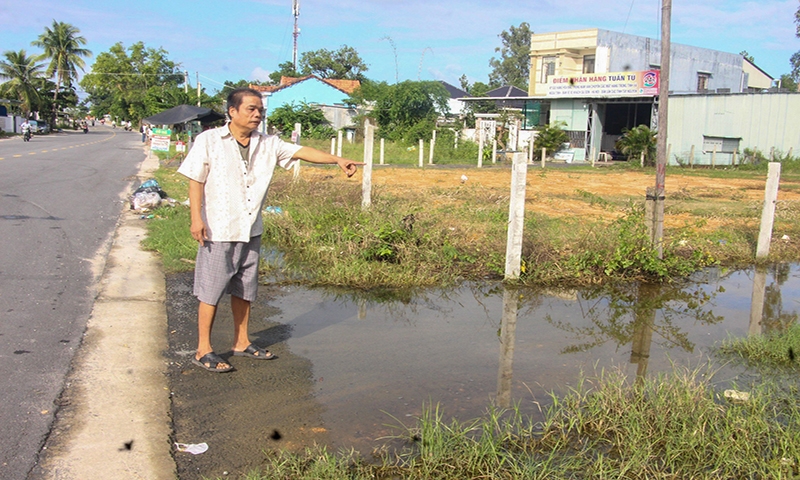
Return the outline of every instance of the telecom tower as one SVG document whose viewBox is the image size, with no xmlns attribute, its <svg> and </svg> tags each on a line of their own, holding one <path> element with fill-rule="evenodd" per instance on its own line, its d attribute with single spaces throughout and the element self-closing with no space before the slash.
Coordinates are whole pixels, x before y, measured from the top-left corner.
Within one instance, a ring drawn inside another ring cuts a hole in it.
<svg viewBox="0 0 800 480">
<path fill-rule="evenodd" d="M 298 26 L 299 8 L 299 0 L 293 0 L 293 5 L 292 10 L 294 18 L 293 43 L 293 67 L 296 72 L 298 67 L 297 58 L 298 43 L 299 30 Z"/>
</svg>

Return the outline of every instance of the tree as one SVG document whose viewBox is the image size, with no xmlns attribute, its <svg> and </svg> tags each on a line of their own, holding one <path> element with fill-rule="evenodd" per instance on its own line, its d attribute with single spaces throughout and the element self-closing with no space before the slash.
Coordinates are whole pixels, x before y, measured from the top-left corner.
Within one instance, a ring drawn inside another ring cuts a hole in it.
<svg viewBox="0 0 800 480">
<path fill-rule="evenodd" d="M 618 151 L 627 156 L 629 162 L 638 160 L 643 152 L 645 153 L 644 163 L 647 167 L 655 165 L 656 157 L 656 132 L 645 125 L 640 125 L 630 129 L 623 130 L 623 135 L 617 142 L 615 147 Z"/>
<path fill-rule="evenodd" d="M 55 78 L 55 87 L 53 99 L 53 109 L 57 108 L 59 88 L 72 86 L 72 81 L 77 78 L 79 68 L 82 72 L 85 65 L 83 58 L 93 55 L 91 51 L 81 47 L 87 43 L 86 39 L 79 35 L 80 30 L 69 24 L 53 20 L 52 28 L 45 26 L 45 32 L 38 37 L 31 45 L 44 49 L 43 53 L 39 56 L 39 60 L 50 60 L 45 73 L 49 78 Z M 51 125 L 54 128 L 57 113 L 54 109 Z"/>
<path fill-rule="evenodd" d="M 798 84 L 792 76 L 791 74 L 783 74 L 780 78 L 780 86 L 782 90 L 786 90 L 794 92 L 798 91 Z"/>
<path fill-rule="evenodd" d="M 414 142 L 421 138 L 429 138 L 439 115 L 447 113 L 449 96 L 443 85 L 437 81 L 406 81 L 390 85 L 385 82 L 364 82 L 347 100 L 348 105 L 372 105 L 374 109 L 367 115 L 374 120 L 381 129 L 381 135 L 390 140 L 403 140 L 407 142 Z"/>
<path fill-rule="evenodd" d="M 5 61 L 0 61 L 0 78 L 6 80 L 0 87 L 0 96 L 20 100 L 19 110 L 26 118 L 30 112 L 39 109 L 39 94 L 37 90 L 36 81 L 42 74 L 43 65 L 36 63 L 35 57 L 29 57 L 24 49 L 17 51 L 8 51 L 4 52 Z"/>
<path fill-rule="evenodd" d="M 790 64 L 792 68 L 790 75 L 796 84 L 800 82 L 800 50 L 790 57 Z M 796 37 L 800 38 L 800 8 L 799 6 L 796 12 L 794 21 L 796 25 Z"/>
<path fill-rule="evenodd" d="M 489 77 L 490 85 L 495 87 L 505 85 L 512 85 L 527 91 L 530 67 L 530 49 L 532 32 L 527 22 L 523 22 L 517 27 L 511 26 L 509 31 L 504 31 L 498 35 L 502 41 L 502 46 L 494 49 L 501 54 L 499 60 L 493 57 L 488 64 L 493 68 Z"/>
<path fill-rule="evenodd" d="M 344 44 L 339 50 L 333 51 L 322 49 L 303 53 L 300 58 L 300 69 L 303 75 L 307 75 L 312 74 L 322 78 L 358 80 L 361 81 L 365 80 L 363 73 L 368 70 L 367 66 L 360 57 L 355 49 Z"/>
<path fill-rule="evenodd" d="M 534 157 L 541 159 L 541 148 L 545 148 L 546 152 L 553 154 L 557 152 L 561 149 L 563 144 L 569 141 L 569 136 L 563 129 L 567 124 L 563 122 L 558 122 L 552 125 L 544 125 L 539 131 L 534 142 Z"/>
<path fill-rule="evenodd" d="M 271 84 L 276 85 L 280 84 L 281 77 L 285 76 L 288 77 L 298 77 L 302 75 L 294 69 L 294 65 L 291 61 L 287 61 L 278 65 L 278 70 L 271 72 L 269 76 Z"/>
<path fill-rule="evenodd" d="M 746 50 L 744 50 L 740 52 L 740 56 L 741 55 L 751 63 L 753 63 L 754 65 L 755 61 L 754 56 L 750 55 Z"/>
<path fill-rule="evenodd" d="M 321 109 L 303 102 L 299 105 L 292 103 L 279 107 L 272 111 L 268 118 L 268 123 L 276 128 L 285 134 L 293 131 L 295 123 L 300 123 L 302 136 L 311 138 L 328 139 L 336 134 L 325 117 Z"/>
<path fill-rule="evenodd" d="M 197 96 L 194 88 L 185 93 L 178 88 L 184 81 L 184 76 L 176 63 L 168 59 L 166 50 L 147 47 L 143 42 L 138 42 L 127 48 L 120 42 L 112 46 L 109 50 L 98 55 L 91 72 L 86 75 L 79 84 L 89 95 L 89 101 L 92 106 L 92 113 L 96 116 L 107 114 L 127 120 L 138 120 L 182 103 L 196 104 Z M 201 102 L 216 104 L 215 100 L 201 92 Z M 176 101 L 181 103 L 171 104 Z"/>
</svg>

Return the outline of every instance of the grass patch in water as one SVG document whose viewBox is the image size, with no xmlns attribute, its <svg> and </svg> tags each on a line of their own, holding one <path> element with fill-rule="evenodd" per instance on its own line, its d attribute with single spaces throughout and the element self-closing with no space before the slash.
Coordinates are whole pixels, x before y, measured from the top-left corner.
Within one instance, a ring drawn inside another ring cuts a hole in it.
<svg viewBox="0 0 800 480">
<path fill-rule="evenodd" d="M 330 453 L 322 446 L 298 455 L 284 451 L 270 452 L 263 470 L 249 474 L 248 479 L 442 479 L 465 478 L 537 479 L 558 478 L 687 478 L 706 479 L 729 478 L 793 478 L 797 476 L 800 457 L 800 406 L 796 399 L 797 389 L 778 389 L 771 385 L 756 387 L 750 393 L 750 400 L 743 403 L 729 402 L 716 392 L 706 370 L 677 368 L 673 373 L 630 383 L 621 372 L 601 373 L 597 378 L 581 380 L 569 393 L 560 398 L 553 396 L 551 406 L 543 410 L 541 421 L 534 421 L 520 414 L 519 409 L 491 410 L 482 418 L 467 422 L 447 421 L 438 407 L 428 407 L 413 428 L 398 427 L 407 445 L 395 453 L 384 452 L 367 462 L 355 452 Z"/>
<path fill-rule="evenodd" d="M 733 357 L 753 366 L 775 369 L 787 369 L 796 370 L 800 368 L 800 325 L 793 323 L 784 331 L 772 332 L 762 335 L 754 335 L 743 338 L 732 338 L 724 342 L 719 349 L 721 354 Z M 796 320 L 797 314 L 793 314 L 792 323 Z"/>
</svg>

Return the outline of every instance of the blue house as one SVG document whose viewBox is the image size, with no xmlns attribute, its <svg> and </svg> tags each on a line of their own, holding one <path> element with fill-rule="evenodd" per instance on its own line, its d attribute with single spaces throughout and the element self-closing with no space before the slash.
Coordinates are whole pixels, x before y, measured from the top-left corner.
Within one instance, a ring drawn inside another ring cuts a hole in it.
<svg viewBox="0 0 800 480">
<path fill-rule="evenodd" d="M 317 106 L 321 109 L 333 128 L 337 130 L 354 126 L 353 118 L 357 112 L 344 104 L 345 99 L 360 86 L 360 82 L 355 80 L 327 79 L 311 75 L 303 77 L 282 77 L 279 85 L 267 86 L 251 85 L 251 87 L 261 92 L 266 110 L 267 115 L 275 109 L 293 103 L 297 105 L 304 103 Z"/>
</svg>

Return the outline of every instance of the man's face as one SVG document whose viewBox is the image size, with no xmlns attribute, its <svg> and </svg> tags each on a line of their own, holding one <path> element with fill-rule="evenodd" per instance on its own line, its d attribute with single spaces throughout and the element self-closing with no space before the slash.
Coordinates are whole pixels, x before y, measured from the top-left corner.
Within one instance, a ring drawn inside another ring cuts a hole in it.
<svg viewBox="0 0 800 480">
<path fill-rule="evenodd" d="M 261 98 L 253 95 L 248 95 L 242 98 L 242 102 L 238 109 L 233 108 L 229 108 L 229 114 L 231 118 L 231 123 L 242 129 L 251 131 L 257 129 L 261 123 L 263 118 L 263 104 Z"/>
</svg>

